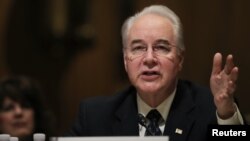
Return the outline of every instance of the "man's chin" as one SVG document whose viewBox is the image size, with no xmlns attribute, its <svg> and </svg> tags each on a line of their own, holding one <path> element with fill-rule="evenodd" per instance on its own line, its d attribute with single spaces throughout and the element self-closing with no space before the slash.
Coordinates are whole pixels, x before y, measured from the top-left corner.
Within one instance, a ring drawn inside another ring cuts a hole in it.
<svg viewBox="0 0 250 141">
<path fill-rule="evenodd" d="M 159 88 L 157 86 L 153 85 L 152 86 L 148 85 L 150 86 L 143 86 L 139 88 L 140 92 L 143 93 L 151 94 L 155 94 L 159 92 Z"/>
</svg>

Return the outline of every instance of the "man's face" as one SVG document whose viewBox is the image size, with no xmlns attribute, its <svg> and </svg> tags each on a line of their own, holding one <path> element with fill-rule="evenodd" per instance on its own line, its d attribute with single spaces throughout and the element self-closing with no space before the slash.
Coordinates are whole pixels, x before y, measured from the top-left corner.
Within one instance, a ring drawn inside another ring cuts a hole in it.
<svg viewBox="0 0 250 141">
<path fill-rule="evenodd" d="M 161 92 L 168 93 L 172 92 L 175 86 L 177 79 L 178 72 L 181 70 L 182 66 L 183 57 L 179 54 L 176 45 L 176 40 L 174 36 L 174 31 L 171 22 L 167 19 L 157 15 L 149 14 L 138 18 L 132 26 L 128 32 L 127 45 L 124 51 L 124 64 L 130 80 L 132 84 L 136 87 L 139 93 L 155 94 Z"/>
</svg>

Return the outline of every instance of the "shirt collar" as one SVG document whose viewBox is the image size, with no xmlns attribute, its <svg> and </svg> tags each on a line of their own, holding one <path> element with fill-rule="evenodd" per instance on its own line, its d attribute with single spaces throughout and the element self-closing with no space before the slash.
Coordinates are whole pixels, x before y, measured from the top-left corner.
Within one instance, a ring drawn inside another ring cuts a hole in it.
<svg viewBox="0 0 250 141">
<path fill-rule="evenodd" d="M 144 102 L 138 94 L 137 95 L 137 101 L 138 109 L 138 113 L 140 113 L 145 116 L 146 116 L 151 109 L 157 109 L 160 113 L 161 114 L 163 119 L 165 120 L 163 121 L 166 121 L 168 116 L 171 105 L 173 101 L 173 99 L 176 93 L 176 87 L 173 92 L 159 105 L 155 108 L 150 107 L 149 105 Z"/>
</svg>

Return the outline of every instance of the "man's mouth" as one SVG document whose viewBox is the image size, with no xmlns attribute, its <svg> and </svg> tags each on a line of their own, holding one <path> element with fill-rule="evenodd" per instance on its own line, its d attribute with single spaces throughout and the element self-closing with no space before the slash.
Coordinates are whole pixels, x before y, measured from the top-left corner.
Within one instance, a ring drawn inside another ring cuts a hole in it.
<svg viewBox="0 0 250 141">
<path fill-rule="evenodd" d="M 154 75 L 159 75 L 159 72 L 155 71 L 145 71 L 141 74 L 149 76 Z"/>
<path fill-rule="evenodd" d="M 143 80 L 150 81 L 152 81 L 156 79 L 160 76 L 160 73 L 157 71 L 143 71 L 141 76 Z"/>
</svg>

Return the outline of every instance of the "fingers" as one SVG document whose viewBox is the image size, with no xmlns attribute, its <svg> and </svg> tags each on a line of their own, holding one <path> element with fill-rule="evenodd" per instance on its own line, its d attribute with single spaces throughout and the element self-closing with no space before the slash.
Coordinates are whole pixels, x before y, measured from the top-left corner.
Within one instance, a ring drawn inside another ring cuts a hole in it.
<svg viewBox="0 0 250 141">
<path fill-rule="evenodd" d="M 231 54 L 227 56 L 225 65 L 224 67 L 224 71 L 226 74 L 231 76 L 231 80 L 235 81 L 236 79 L 237 81 L 238 75 L 238 67 L 235 66 L 233 60 L 233 54 L 232 56 Z M 221 66 L 222 68 L 222 57 L 221 53 L 216 53 L 214 56 L 213 63 L 212 74 L 217 74 L 221 73 L 222 69 Z"/>
<path fill-rule="evenodd" d="M 234 67 L 231 72 L 230 79 L 231 81 L 235 82 L 238 78 L 239 71 L 238 67 Z"/>
<path fill-rule="evenodd" d="M 229 79 L 234 82 L 238 79 L 238 70 L 239 72 L 238 67 L 235 66 L 233 61 L 233 57 L 232 55 L 228 55 L 226 61 L 225 68 L 224 66 L 224 71 L 228 76 L 229 74 Z"/>
<path fill-rule="evenodd" d="M 225 65 L 224 70 L 226 74 L 230 74 L 232 70 L 234 67 L 233 56 L 230 54 L 229 56 L 228 54 Z"/>
<path fill-rule="evenodd" d="M 227 96 L 234 96 L 231 94 L 233 94 L 236 88 L 236 84 L 232 81 L 229 81 L 228 93 L 229 95 Z"/>
<path fill-rule="evenodd" d="M 228 90 L 228 92 L 230 95 L 233 94 L 236 88 L 236 84 L 235 82 L 237 81 L 238 77 L 239 71 L 238 67 L 235 66 L 233 61 L 233 57 L 232 55 L 228 55 L 226 61 L 224 69 L 225 74 L 228 76 L 229 85 Z"/>
<path fill-rule="evenodd" d="M 219 74 L 221 71 L 222 59 L 222 55 L 220 53 L 216 53 L 214 56 L 213 63 L 212 74 Z"/>
</svg>

